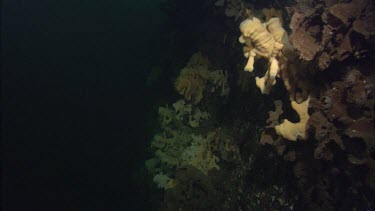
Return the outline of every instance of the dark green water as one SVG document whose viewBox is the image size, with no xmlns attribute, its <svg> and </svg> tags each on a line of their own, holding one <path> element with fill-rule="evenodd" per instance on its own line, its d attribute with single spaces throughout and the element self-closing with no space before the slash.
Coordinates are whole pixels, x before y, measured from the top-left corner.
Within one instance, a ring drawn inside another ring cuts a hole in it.
<svg viewBox="0 0 375 211">
<path fill-rule="evenodd" d="M 29 1 L 14 0 L 2 2 L 2 57 L 3 121 L 2 129 L 3 151 L 6 158 L 3 163 L 3 210 L 23 210 L 32 207 L 42 210 L 144 210 L 151 209 L 147 190 L 143 189 L 142 178 L 137 178 L 137 171 L 145 159 L 144 148 L 148 145 L 147 135 L 144 130 L 147 123 L 147 114 L 153 99 L 145 85 L 145 81 L 152 65 L 158 61 L 158 54 L 163 46 L 162 36 L 163 22 L 158 1 L 146 0 L 118 1 Z"/>
</svg>

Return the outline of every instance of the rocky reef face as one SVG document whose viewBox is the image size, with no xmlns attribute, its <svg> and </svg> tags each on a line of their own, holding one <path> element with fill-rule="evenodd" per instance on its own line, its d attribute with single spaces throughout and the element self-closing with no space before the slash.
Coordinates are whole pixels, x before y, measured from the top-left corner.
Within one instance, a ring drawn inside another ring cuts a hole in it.
<svg viewBox="0 0 375 211">
<path fill-rule="evenodd" d="M 374 4 L 369 0 L 356 0 L 345 2 L 328 0 L 326 1 L 311 1 L 309 7 L 304 3 L 300 3 L 288 8 L 288 12 L 292 14 L 290 23 L 291 35 L 291 41 L 294 47 L 297 51 L 301 59 L 305 61 L 312 61 L 321 71 L 329 68 L 332 63 L 342 62 L 348 60 L 355 60 L 367 58 L 374 51 L 369 46 L 375 33 L 375 23 Z"/>
<path fill-rule="evenodd" d="M 331 0 L 261 1 L 229 0 L 207 1 L 203 4 L 186 2 L 181 0 L 168 0 L 168 8 L 176 9 L 173 14 L 169 12 L 169 19 L 180 18 L 182 23 L 195 24 L 195 29 L 189 27 L 190 32 L 180 27 L 176 36 L 195 36 L 204 28 L 195 48 L 200 52 L 185 60 L 176 71 L 174 84 L 178 95 L 169 103 L 173 106 L 160 106 L 161 128 L 151 143 L 153 155 L 149 163 L 150 175 L 161 180 L 155 180 L 163 190 L 162 210 L 300 210 L 371 210 L 375 204 L 375 134 L 374 130 L 375 42 L 375 4 L 369 0 Z M 189 4 L 188 8 L 198 7 L 198 11 L 205 11 L 206 15 L 200 21 L 192 14 L 183 13 L 184 4 Z M 275 31 L 272 24 L 275 19 L 280 27 Z"/>
</svg>

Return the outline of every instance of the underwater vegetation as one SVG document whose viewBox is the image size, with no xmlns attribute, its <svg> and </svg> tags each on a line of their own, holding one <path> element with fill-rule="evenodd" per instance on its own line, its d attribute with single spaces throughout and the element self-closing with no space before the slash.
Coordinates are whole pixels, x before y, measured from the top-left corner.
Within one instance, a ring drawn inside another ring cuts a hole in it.
<svg viewBox="0 0 375 211">
<path fill-rule="evenodd" d="M 374 3 L 369 0 L 318 0 L 272 1 L 219 0 L 195 1 L 169 0 L 162 5 L 175 31 L 176 40 L 185 40 L 177 36 L 197 37 L 194 53 L 183 61 L 170 77 L 176 95 L 165 103 L 158 106 L 159 128 L 150 142 L 150 157 L 145 164 L 155 188 L 160 188 L 160 210 L 362 210 L 373 210 L 375 206 L 375 141 L 374 122 L 375 12 Z M 190 11 L 195 10 L 205 14 L 198 17 Z"/>
</svg>

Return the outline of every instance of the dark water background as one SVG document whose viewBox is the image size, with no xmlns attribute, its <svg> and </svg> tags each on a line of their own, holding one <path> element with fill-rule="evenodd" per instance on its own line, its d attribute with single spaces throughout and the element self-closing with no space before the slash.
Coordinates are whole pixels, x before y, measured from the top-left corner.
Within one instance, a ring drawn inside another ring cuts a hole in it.
<svg viewBox="0 0 375 211">
<path fill-rule="evenodd" d="M 145 85 L 145 81 L 152 65 L 157 62 L 163 47 L 163 21 L 157 0 L 55 1 L 47 0 L 8 0 L 2 2 L 2 105 L 2 149 L 3 153 L 2 188 L 2 210 L 146 210 L 151 209 L 147 190 L 143 190 L 142 179 L 136 174 L 146 155 L 145 149 L 148 143 L 147 125 L 149 111 L 154 99 Z"/>
</svg>

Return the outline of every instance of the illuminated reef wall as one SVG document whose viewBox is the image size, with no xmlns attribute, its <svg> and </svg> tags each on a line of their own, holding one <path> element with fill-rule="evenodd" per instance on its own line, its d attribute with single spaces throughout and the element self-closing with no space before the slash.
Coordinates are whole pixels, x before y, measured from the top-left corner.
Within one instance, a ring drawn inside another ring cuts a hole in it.
<svg viewBox="0 0 375 211">
<path fill-rule="evenodd" d="M 237 209 L 248 210 L 283 209 L 331 210 L 349 208 L 360 210 L 368 209 L 374 204 L 375 192 L 374 178 L 375 173 L 374 106 L 374 77 L 375 15 L 373 2 L 355 0 L 342 2 L 333 0 L 319 1 L 263 1 L 221 0 L 190 3 L 208 13 L 200 20 L 192 14 L 182 18 L 179 13 L 186 2 L 178 0 L 169 0 L 169 8 L 176 8 L 176 14 L 170 14 L 169 18 L 178 17 L 196 24 L 197 30 L 204 28 L 196 45 L 197 51 L 178 72 L 173 83 L 179 96 L 172 101 L 172 106 L 159 107 L 161 130 L 150 143 L 154 150 L 153 165 L 148 165 L 155 182 L 166 190 L 161 208 L 166 210 L 187 209 L 201 210 L 205 209 L 224 210 Z M 186 36 L 198 33 L 184 31 Z"/>
</svg>

